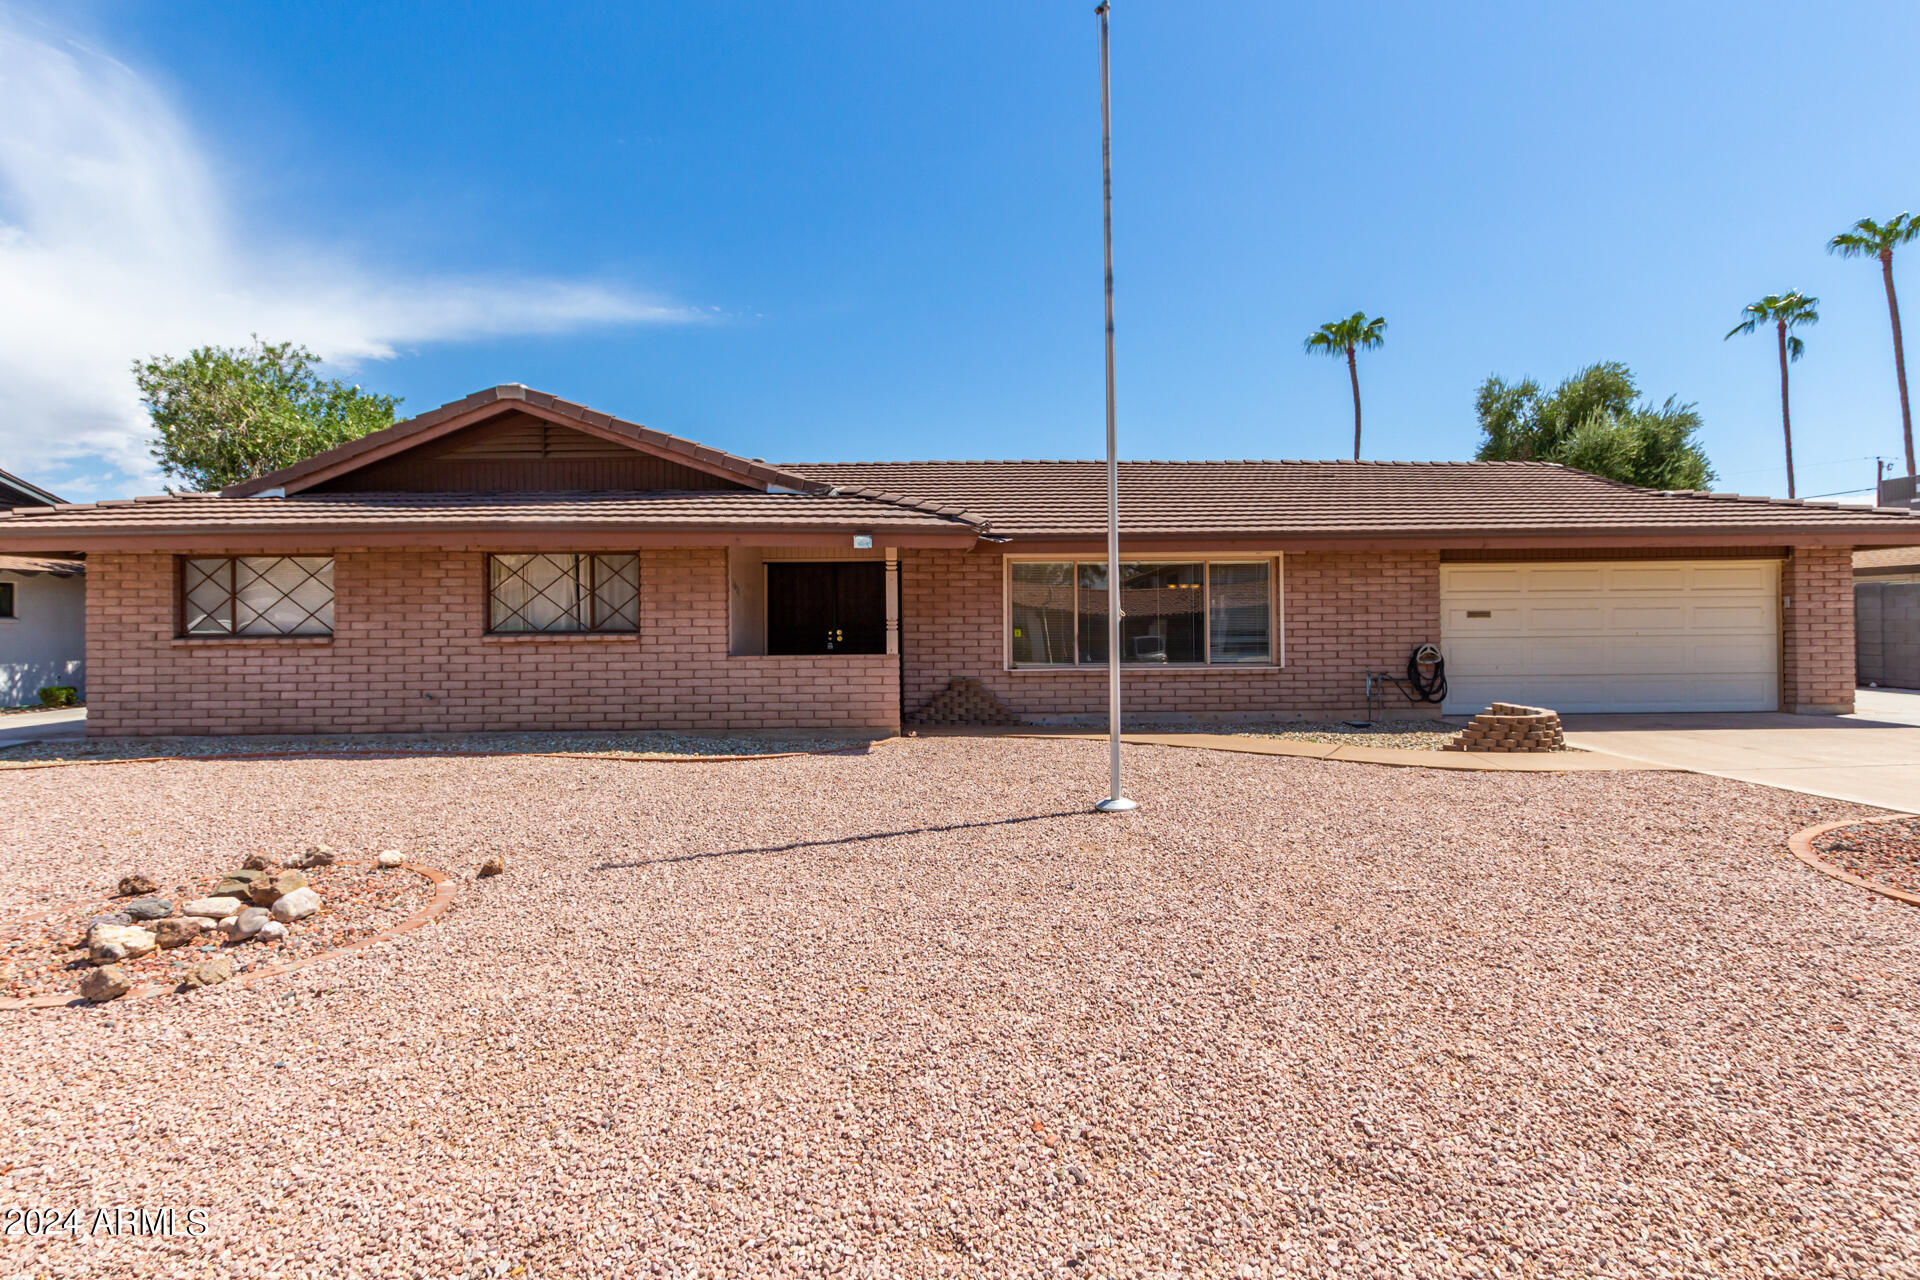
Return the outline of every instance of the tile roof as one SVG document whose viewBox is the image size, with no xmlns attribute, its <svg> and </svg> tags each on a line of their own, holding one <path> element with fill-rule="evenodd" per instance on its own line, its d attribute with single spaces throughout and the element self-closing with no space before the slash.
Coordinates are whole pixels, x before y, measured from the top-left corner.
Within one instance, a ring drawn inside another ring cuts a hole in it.
<svg viewBox="0 0 1920 1280">
<path fill-rule="evenodd" d="M 1332 537 L 1657 535 L 1668 534 L 1862 534 L 1862 541 L 1920 542 L 1920 520 L 1903 511 L 1724 494 L 1647 490 L 1545 462 L 1137 461 L 1120 463 L 1121 528 L 1129 537 L 1214 536 Z M 788 470 L 835 485 L 838 493 L 943 502 L 1004 537 L 1094 537 L 1104 534 L 1106 509 L 1105 463 L 1095 461 L 922 461 L 787 464 Z"/>
<path fill-rule="evenodd" d="M 319 493 L 282 497 L 232 497 L 192 494 L 0 511 L 0 547 L 105 542 L 124 535 L 233 533 L 238 541 L 248 535 L 368 531 L 423 531 L 475 534 L 521 530 L 622 529 L 663 532 L 737 530 L 828 532 L 879 530 L 972 533 L 966 525 L 950 517 L 855 496 L 730 492 Z"/>
</svg>

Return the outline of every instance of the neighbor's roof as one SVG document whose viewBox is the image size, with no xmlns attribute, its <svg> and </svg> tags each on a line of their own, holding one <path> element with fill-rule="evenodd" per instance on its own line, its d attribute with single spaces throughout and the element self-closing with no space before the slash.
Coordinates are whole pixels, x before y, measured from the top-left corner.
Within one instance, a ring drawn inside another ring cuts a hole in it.
<svg viewBox="0 0 1920 1280">
<path fill-rule="evenodd" d="M 24 500 L 29 505 L 45 504 L 50 505 L 61 503 L 62 499 L 52 493 L 0 469 L 0 510 Z"/>
<path fill-rule="evenodd" d="M 76 559 L 0 555 L 0 572 L 30 575 L 47 574 L 55 577 L 68 578 L 83 575 L 85 568 L 85 561 Z"/>
<path fill-rule="evenodd" d="M 1861 541 L 1920 542 L 1920 520 L 1903 511 L 1725 494 L 1645 490 L 1546 462 L 1247 461 L 1140 461 L 1119 463 L 1122 531 L 1135 538 L 1182 536 L 1379 537 L 1698 535 L 1861 535 Z M 1101 536 L 1106 528 L 1106 464 L 1094 461 L 923 461 L 789 464 L 786 469 L 837 486 L 836 492 L 941 502 L 966 511 L 996 535 L 1015 538 Z"/>
<path fill-rule="evenodd" d="M 734 490 L 719 492 L 319 493 L 280 497 L 232 497 L 192 494 L 0 511 L 0 546 L 35 546 L 77 550 L 163 536 L 194 539 L 225 538 L 237 547 L 262 538 L 356 539 L 385 543 L 398 534 L 414 545 L 430 545 L 440 536 L 482 541 L 536 532 L 677 533 L 703 532 L 818 533 L 892 531 L 910 534 L 948 533 L 971 540 L 972 528 L 949 516 L 855 497 Z"/>
</svg>

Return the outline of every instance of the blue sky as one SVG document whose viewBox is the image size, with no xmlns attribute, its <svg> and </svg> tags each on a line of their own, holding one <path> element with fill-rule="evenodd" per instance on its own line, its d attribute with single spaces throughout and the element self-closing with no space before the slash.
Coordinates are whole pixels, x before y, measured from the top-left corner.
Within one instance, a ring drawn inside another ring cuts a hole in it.
<svg viewBox="0 0 1920 1280">
<path fill-rule="evenodd" d="M 772 459 L 1095 455 L 1102 447 L 1097 60 L 1092 3 L 475 5 L 142 4 L 0 5 L 0 287 L 17 300 L 0 321 L 0 464 L 82 499 L 153 489 L 126 367 L 137 356 L 248 335 L 301 340 L 416 412 L 496 382 L 521 381 L 675 433 Z M 1118 1 L 1114 28 L 1121 447 L 1134 457 L 1340 457 L 1351 445 L 1345 370 L 1299 351 L 1314 325 L 1360 308 L 1389 319 L 1388 344 L 1361 368 L 1370 458 L 1470 457 L 1474 387 L 1490 372 L 1551 382 L 1596 359 L 1627 361 L 1649 395 L 1698 401 L 1721 489 L 1784 494 L 1774 353 L 1767 338 L 1721 339 L 1748 300 L 1796 287 L 1821 296 L 1823 317 L 1793 375 L 1800 493 L 1859 488 L 1901 446 L 1886 310 L 1876 270 L 1826 256 L 1823 241 L 1856 218 L 1920 205 L 1909 122 L 1920 113 L 1920 5 L 1857 4 L 1843 23 L 1807 4 L 1228 6 Z M 1900 275 L 1920 318 L 1920 247 Z"/>
</svg>

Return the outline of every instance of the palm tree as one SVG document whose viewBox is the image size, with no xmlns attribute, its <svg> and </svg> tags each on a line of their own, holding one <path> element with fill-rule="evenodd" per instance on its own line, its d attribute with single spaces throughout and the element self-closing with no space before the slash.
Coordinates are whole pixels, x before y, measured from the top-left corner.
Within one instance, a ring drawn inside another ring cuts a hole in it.
<svg viewBox="0 0 1920 1280">
<path fill-rule="evenodd" d="M 1726 339 L 1739 334 L 1749 334 L 1768 324 L 1776 326 L 1781 384 L 1781 405 L 1785 446 L 1788 498 L 1795 497 L 1788 387 L 1789 360 L 1796 361 L 1803 355 L 1804 345 L 1800 338 L 1788 335 L 1792 328 L 1818 323 L 1817 299 L 1795 291 L 1783 295 L 1769 295 L 1743 309 L 1744 320 L 1726 335 Z"/>
<path fill-rule="evenodd" d="M 1861 218 L 1852 228 L 1829 241 L 1827 250 L 1846 258 L 1875 257 L 1880 263 L 1890 314 L 1908 475 L 1920 474 L 1920 468 L 1916 468 L 1914 441 L 1904 361 L 1902 332 L 1892 270 L 1894 249 L 1920 238 L 1920 220 L 1903 211 L 1883 224 Z"/>
<path fill-rule="evenodd" d="M 1349 371 L 1354 403 L 1354 460 L 1359 460 L 1361 449 L 1361 403 L 1357 376 L 1356 351 L 1376 349 L 1383 345 L 1386 321 L 1379 317 L 1368 319 L 1362 311 L 1357 311 L 1349 317 L 1324 324 L 1304 341 L 1304 349 L 1309 354 L 1344 355 Z"/>
</svg>

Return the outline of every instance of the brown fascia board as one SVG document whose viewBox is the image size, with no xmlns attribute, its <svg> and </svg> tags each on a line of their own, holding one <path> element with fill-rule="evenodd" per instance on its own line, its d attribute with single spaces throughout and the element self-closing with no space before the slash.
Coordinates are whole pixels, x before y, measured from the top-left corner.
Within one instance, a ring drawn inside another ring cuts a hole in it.
<svg viewBox="0 0 1920 1280">
<path fill-rule="evenodd" d="M 221 490 L 223 497 L 246 497 L 277 488 L 293 494 L 506 411 L 522 411 L 558 425 L 579 429 L 606 440 L 674 460 L 729 480 L 753 482 L 764 489 L 776 486 L 802 492 L 826 492 L 831 485 L 627 421 L 515 384 L 508 384 L 477 392 L 275 472 Z"/>
<path fill-rule="evenodd" d="M 291 531 L 212 530 L 189 533 L 150 531 L 135 533 L 62 534 L 60 550 L 24 538 L 25 531 L 0 530 L 0 551 L 71 557 L 102 551 L 242 554 L 346 551 L 365 548 L 516 551 L 637 549 L 754 546 L 839 548 L 849 546 L 852 532 L 777 530 L 742 531 L 738 527 L 638 532 L 622 524 L 519 528 L 494 524 L 482 527 L 370 531 L 366 529 L 309 527 Z M 977 541 L 972 529 L 896 531 L 872 527 L 876 547 L 968 549 Z"/>
<path fill-rule="evenodd" d="M 1753 546 L 1757 549 L 1790 546 L 1856 548 L 1864 535 L 1847 530 L 1753 529 L 1651 533 L 1627 531 L 1570 531 L 1476 535 L 1456 531 L 1385 536 L 1332 533 L 1324 535 L 1202 532 L 1137 534 L 1122 529 L 1122 549 L 1134 555 L 1184 551 L 1256 551 L 1479 550 Z M 1008 554 L 1055 552 L 1079 555 L 1105 552 L 1106 542 L 1087 535 L 1021 535 L 978 548 Z M 1914 529 L 1912 541 L 1889 545 L 1920 545 L 1920 529 Z"/>
</svg>

